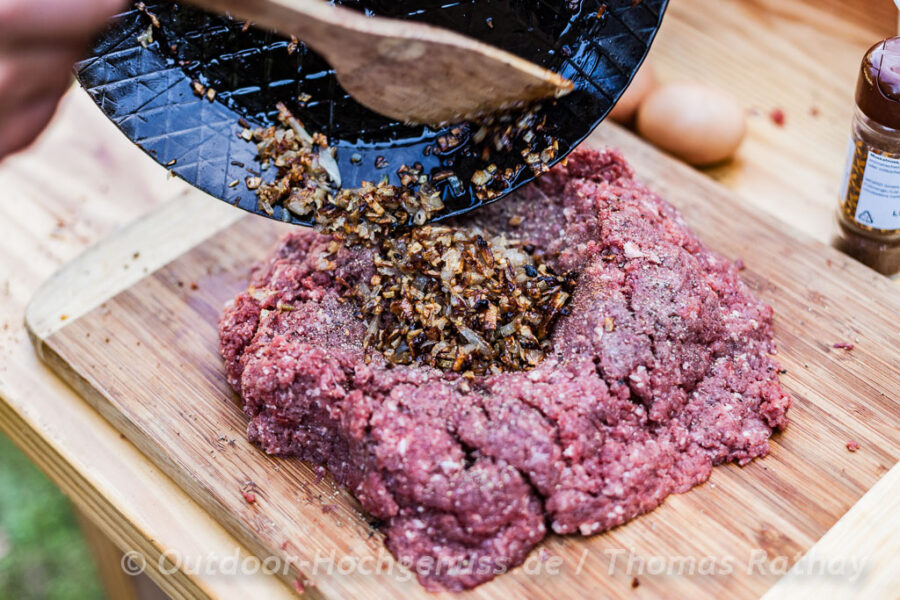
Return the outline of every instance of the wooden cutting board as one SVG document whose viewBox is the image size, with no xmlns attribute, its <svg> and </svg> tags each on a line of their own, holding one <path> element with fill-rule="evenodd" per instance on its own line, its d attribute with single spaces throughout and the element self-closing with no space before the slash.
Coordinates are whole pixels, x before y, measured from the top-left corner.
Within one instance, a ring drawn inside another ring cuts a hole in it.
<svg viewBox="0 0 900 600">
<path fill-rule="evenodd" d="M 742 276 L 756 293 L 775 306 L 779 360 L 787 371 L 781 378 L 794 399 L 788 430 L 774 438 L 771 456 L 741 468 L 731 465 L 716 468 L 709 482 L 685 494 L 672 496 L 658 509 L 612 531 L 588 538 L 549 536 L 528 563 L 463 596 L 477 598 L 647 597 L 752 598 L 760 596 L 896 463 L 900 455 L 898 294 L 889 280 L 742 204 L 705 176 L 665 156 L 623 130 L 606 124 L 587 143 L 620 146 L 643 180 L 680 209 L 690 225 L 712 249 L 748 265 Z M 394 573 L 345 572 L 387 557 L 381 536 L 351 497 L 298 461 L 267 457 L 245 440 L 246 419 L 225 380 L 217 350 L 216 323 L 222 305 L 245 286 L 250 265 L 264 257 L 287 227 L 240 213 L 196 193 L 183 197 L 87 252 L 48 281 L 33 300 L 25 317 L 39 356 L 261 559 L 275 555 L 292 563 L 280 573 L 288 584 L 303 576 L 308 596 L 331 598 L 433 597 L 386 559 L 381 562 Z M 867 520 L 898 519 L 889 503 L 868 508 Z M 852 342 L 853 350 L 833 349 L 835 342 Z M 858 441 L 860 450 L 851 454 L 845 444 Z M 244 492 L 253 493 L 256 503 L 247 503 Z"/>
</svg>

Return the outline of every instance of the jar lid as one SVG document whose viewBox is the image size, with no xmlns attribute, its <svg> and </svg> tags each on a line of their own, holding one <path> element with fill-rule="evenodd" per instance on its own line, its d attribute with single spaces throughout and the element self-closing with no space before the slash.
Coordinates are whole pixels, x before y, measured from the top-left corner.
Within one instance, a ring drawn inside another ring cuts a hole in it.
<svg viewBox="0 0 900 600">
<path fill-rule="evenodd" d="M 856 94 L 856 102 L 862 112 L 871 119 L 887 127 L 900 130 L 900 37 L 892 37 L 878 43 L 869 50 L 862 61 L 861 71 Z"/>
</svg>

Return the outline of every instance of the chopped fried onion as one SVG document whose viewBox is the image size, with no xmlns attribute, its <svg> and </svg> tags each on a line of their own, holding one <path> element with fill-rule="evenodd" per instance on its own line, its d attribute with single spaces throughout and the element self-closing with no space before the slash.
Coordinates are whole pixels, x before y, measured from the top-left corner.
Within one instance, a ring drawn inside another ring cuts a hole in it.
<svg viewBox="0 0 900 600">
<path fill-rule="evenodd" d="M 364 345 L 382 352 L 391 361 L 398 364 L 425 364 L 436 368 L 474 375 L 531 369 L 541 361 L 549 347 L 549 334 L 556 319 L 565 312 L 576 278 L 574 273 L 558 275 L 540 257 L 523 251 L 524 243 L 478 229 L 441 226 L 423 226 L 382 241 L 374 257 L 376 273 L 366 285 L 357 285 L 347 289 L 346 294 L 355 300 L 367 325 Z"/>
<path fill-rule="evenodd" d="M 278 104 L 281 126 L 242 131 L 241 137 L 256 144 L 263 169 L 275 165 L 278 174 L 271 183 L 252 180 L 258 199 L 258 206 L 267 212 L 279 204 L 298 217 L 312 217 L 319 231 L 336 234 L 348 244 L 371 244 L 397 227 L 422 224 L 444 208 L 440 192 L 432 186 L 420 165 L 409 167 L 405 166 L 398 170 L 402 184 L 398 186 L 390 184 L 386 177 L 376 184 L 365 182 L 357 189 L 341 189 L 342 182 L 339 168 L 326 137 L 320 134 L 310 134 L 303 125 L 283 104 Z"/>
</svg>

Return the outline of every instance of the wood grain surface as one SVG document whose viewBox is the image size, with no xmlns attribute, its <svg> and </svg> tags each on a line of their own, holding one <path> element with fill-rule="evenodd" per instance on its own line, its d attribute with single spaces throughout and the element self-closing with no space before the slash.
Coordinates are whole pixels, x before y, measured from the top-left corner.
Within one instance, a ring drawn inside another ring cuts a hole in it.
<svg viewBox="0 0 900 600">
<path fill-rule="evenodd" d="M 717 469 L 709 483 L 687 494 L 671 497 L 661 508 L 611 532 L 589 538 L 550 536 L 542 547 L 562 560 L 562 573 L 533 575 L 520 568 L 466 595 L 475 598 L 500 598 L 515 592 L 533 597 L 624 595 L 631 589 L 634 572 L 626 560 L 698 561 L 704 557 L 733 562 L 733 573 L 714 575 L 645 572 L 639 575 L 639 595 L 756 598 L 776 583 L 785 569 L 807 551 L 900 457 L 899 411 L 895 394 L 900 385 L 900 358 L 894 322 L 900 303 L 889 281 L 800 233 L 743 208 L 729 193 L 698 173 L 667 158 L 623 130 L 604 125 L 590 143 L 620 146 L 650 186 L 675 204 L 709 247 L 748 264 L 743 276 L 751 288 L 776 307 L 780 359 L 788 373 L 782 378 L 795 400 L 789 430 L 775 438 L 772 455 L 742 469 L 728 466 Z M 73 273 L 102 271 L 91 266 L 104 252 L 102 247 L 46 284 L 27 314 L 40 355 L 107 418 L 258 556 L 292 557 L 297 567 L 283 577 L 288 581 L 302 575 L 314 583 L 311 594 L 329 598 L 396 595 L 429 597 L 417 584 L 386 575 L 323 573 L 311 567 L 319 556 L 377 560 L 383 542 L 351 497 L 298 461 L 268 458 L 244 440 L 246 421 L 224 379 L 216 347 L 216 322 L 222 305 L 245 285 L 248 270 L 287 228 L 247 216 L 110 298 L 66 299 L 66 290 L 84 288 Z M 178 228 L 195 229 L 188 207 L 180 219 L 166 218 L 169 228 L 135 226 L 126 239 L 138 247 L 157 246 L 155 236 L 177 237 Z M 853 342 L 853 351 L 833 349 L 834 342 Z M 845 445 L 854 439 L 862 449 L 851 454 Z M 258 500 L 249 505 L 242 495 L 251 490 Z"/>
<path fill-rule="evenodd" d="M 120 226 L 158 208 L 183 204 L 198 195 L 174 180 L 167 182 L 165 174 L 136 148 L 127 143 L 84 94 L 76 91 L 65 100 L 55 123 L 31 151 L 0 164 L 0 242 L 0 429 L 71 498 L 78 509 L 121 549 L 136 552 L 147 560 L 147 573 L 172 598 L 291 598 L 293 593 L 274 577 L 258 573 L 234 577 L 179 570 L 164 575 L 158 566 L 172 566 L 166 555 L 190 557 L 238 553 L 243 559 L 249 552 L 66 384 L 40 363 L 23 325 L 25 306 L 43 281 L 93 243 L 114 233 L 129 236 Z M 142 261 L 133 260 L 135 248 L 129 244 L 127 253 L 104 255 L 96 282 L 108 282 L 110 270 L 142 276 L 174 257 L 166 253 L 173 245 L 142 248 Z M 239 215 L 225 207 L 200 201 L 208 218 L 200 226 L 212 227 L 217 214 L 225 223 Z"/>
<path fill-rule="evenodd" d="M 79 89 L 72 89 L 47 132 L 33 148 L 0 164 L 0 427 L 120 548 L 139 551 L 147 559 L 149 575 L 173 598 L 290 598 L 289 588 L 264 576 L 227 577 L 177 570 L 163 575 L 156 568 L 165 552 L 197 557 L 246 550 L 190 497 L 71 389 L 38 361 L 23 325 L 24 307 L 44 279 L 93 244 L 112 235 L 124 248 L 107 259 L 106 270 L 154 269 L 169 259 L 154 247 L 128 243 L 124 224 L 188 200 L 215 212 L 219 205 L 191 194 L 183 198 L 186 189 L 130 144 Z M 846 147 L 858 61 L 867 47 L 882 37 L 896 33 L 897 13 L 891 0 L 673 0 L 651 55 L 661 80 L 698 80 L 734 90 L 750 113 L 748 137 L 734 162 L 705 172 L 733 191 L 747 209 L 791 221 L 793 225 L 826 244 L 833 232 L 832 212 Z M 884 542 L 885 536 L 900 539 L 897 520 L 900 474 L 896 469 L 866 496 L 865 510 L 851 510 L 817 546 L 871 557 L 868 576 L 849 589 L 828 578 L 818 583 L 802 576 L 784 578 L 808 589 L 831 585 L 829 598 L 895 598 L 900 570 L 900 551 Z M 772 597 L 798 598 L 797 589 L 778 583 Z M 768 116 L 774 107 L 785 110 L 786 124 L 778 128 Z M 91 285 L 103 288 L 108 279 L 94 272 Z M 165 251 L 173 250 L 178 242 L 170 239 Z"/>
<path fill-rule="evenodd" d="M 897 34 L 897 8 L 888 0 L 673 0 L 650 56 L 661 82 L 692 80 L 708 83 L 733 92 L 748 112 L 748 135 L 733 161 L 705 172 L 738 193 L 747 208 L 764 211 L 828 244 L 835 231 L 834 216 L 846 153 L 860 61 L 866 49 L 884 37 Z M 784 114 L 784 125 L 778 125 L 770 116 L 778 109 Z"/>
</svg>

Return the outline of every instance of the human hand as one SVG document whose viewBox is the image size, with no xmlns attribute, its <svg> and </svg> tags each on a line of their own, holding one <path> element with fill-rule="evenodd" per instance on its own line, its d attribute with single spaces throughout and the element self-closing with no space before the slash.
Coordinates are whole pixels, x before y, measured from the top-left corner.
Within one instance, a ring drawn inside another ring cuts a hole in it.
<svg viewBox="0 0 900 600">
<path fill-rule="evenodd" d="M 70 83 L 73 63 L 82 56 L 90 40 L 125 3 L 123 0 L 0 0 L 0 159 L 29 145 L 43 129 L 54 113 L 59 100 Z"/>
</svg>

